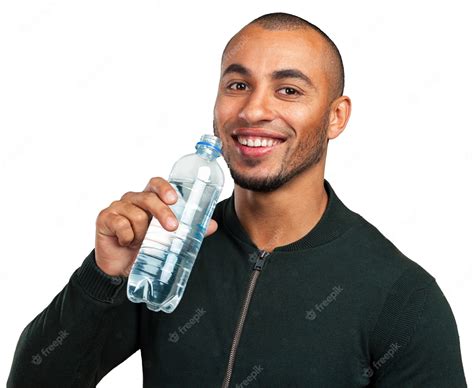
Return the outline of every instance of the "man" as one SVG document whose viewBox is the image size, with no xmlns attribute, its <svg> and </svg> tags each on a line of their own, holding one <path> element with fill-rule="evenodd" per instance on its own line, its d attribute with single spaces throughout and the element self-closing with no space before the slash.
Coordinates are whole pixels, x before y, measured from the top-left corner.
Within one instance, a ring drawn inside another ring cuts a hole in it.
<svg viewBox="0 0 474 388">
<path fill-rule="evenodd" d="M 143 304 L 130 304 L 125 295 L 126 278 L 153 214 L 171 232 L 178 223 L 168 206 L 177 199 L 172 187 L 162 178 L 152 178 L 143 193 L 129 192 L 101 212 L 97 218 L 96 247 L 51 304 L 26 327 L 19 341 L 8 383 L 9 387 L 95 386 L 104 375 L 140 348 L 143 362 L 144 387 L 203 387 L 256 386 L 269 387 L 466 387 L 457 330 L 450 307 L 433 277 L 409 259 L 364 218 L 345 207 L 323 175 L 328 143 L 343 131 L 351 114 L 351 99 L 343 95 L 344 79 L 343 65 L 337 47 L 322 31 L 300 18 L 286 14 L 269 14 L 252 21 L 232 38 L 223 53 L 221 75 L 214 113 L 214 132 L 222 139 L 224 156 L 236 184 L 232 196 L 218 204 L 181 302 L 172 314 L 150 312 Z M 42 348 L 60 335 L 60 345 Z"/>
</svg>

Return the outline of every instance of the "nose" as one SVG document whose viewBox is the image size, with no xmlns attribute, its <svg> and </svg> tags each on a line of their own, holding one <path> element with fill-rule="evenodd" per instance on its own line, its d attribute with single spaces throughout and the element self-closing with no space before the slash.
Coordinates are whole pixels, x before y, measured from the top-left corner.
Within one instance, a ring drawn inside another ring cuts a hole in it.
<svg viewBox="0 0 474 388">
<path fill-rule="evenodd" d="M 261 89 L 262 90 L 255 90 L 251 93 L 247 97 L 243 106 L 239 113 L 239 118 L 245 121 L 251 125 L 256 124 L 263 121 L 271 121 L 275 119 L 275 112 L 272 106 L 272 101 L 271 97 L 265 90 Z"/>
</svg>

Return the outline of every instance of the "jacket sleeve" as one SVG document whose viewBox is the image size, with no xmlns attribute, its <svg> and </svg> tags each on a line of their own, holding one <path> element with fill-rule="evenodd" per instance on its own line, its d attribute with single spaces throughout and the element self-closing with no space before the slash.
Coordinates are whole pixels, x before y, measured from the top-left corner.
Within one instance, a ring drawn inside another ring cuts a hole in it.
<svg viewBox="0 0 474 388">
<path fill-rule="evenodd" d="M 138 348 L 139 305 L 129 302 L 126 296 L 126 286 L 127 278 L 110 276 L 101 271 L 95 263 L 95 251 L 93 250 L 71 277 L 68 283 L 46 308 L 27 325 L 19 338 L 7 384 L 7 388 L 48 387 L 94 387 L 112 369 L 133 354 Z"/>
<path fill-rule="evenodd" d="M 425 287 L 415 290 L 404 303 L 399 313 L 395 313 L 396 309 L 392 309 L 392 314 L 388 314 L 385 319 L 387 329 L 383 348 L 379 348 L 378 355 L 373 361 L 371 367 L 373 374 L 373 386 L 377 388 L 409 387 L 452 388 L 462 388 L 467 387 L 462 364 L 459 339 L 456 323 L 449 304 L 435 280 Z"/>
</svg>

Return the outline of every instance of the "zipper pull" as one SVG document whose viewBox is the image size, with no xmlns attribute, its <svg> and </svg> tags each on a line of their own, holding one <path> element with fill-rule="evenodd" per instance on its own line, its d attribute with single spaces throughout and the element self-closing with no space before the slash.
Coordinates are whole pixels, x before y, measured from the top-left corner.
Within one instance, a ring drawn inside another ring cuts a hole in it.
<svg viewBox="0 0 474 388">
<path fill-rule="evenodd" d="M 257 259 L 255 264 L 253 268 L 255 270 L 261 271 L 264 265 L 265 261 L 265 259 L 270 253 L 263 250 L 261 250 L 260 253 L 259 257 Z"/>
</svg>

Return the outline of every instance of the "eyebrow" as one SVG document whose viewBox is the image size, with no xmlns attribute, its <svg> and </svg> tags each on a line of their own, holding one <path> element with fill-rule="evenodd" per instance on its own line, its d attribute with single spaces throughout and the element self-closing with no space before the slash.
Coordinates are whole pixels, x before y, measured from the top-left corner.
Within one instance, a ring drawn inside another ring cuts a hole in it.
<svg viewBox="0 0 474 388">
<path fill-rule="evenodd" d="M 313 88 L 315 88 L 310 78 L 304 74 L 304 73 L 297 69 L 284 69 L 282 70 L 274 71 L 272 74 L 272 79 L 277 80 L 285 79 L 288 78 L 292 78 L 299 79 L 303 81 L 309 86 Z"/>
<path fill-rule="evenodd" d="M 244 76 L 250 76 L 251 74 L 250 70 L 248 69 L 242 65 L 235 63 L 230 65 L 224 70 L 224 71 L 222 75 L 226 75 L 230 73 L 236 73 L 240 74 Z"/>
<path fill-rule="evenodd" d="M 299 79 L 305 82 L 309 87 L 315 88 L 315 87 L 310 78 L 301 71 L 297 69 L 284 69 L 278 70 L 273 72 L 271 76 L 273 80 L 279 80 L 283 79 L 292 78 Z M 235 63 L 228 66 L 223 72 L 222 77 L 230 73 L 237 73 L 243 76 L 251 76 L 251 71 L 243 65 Z"/>
</svg>

